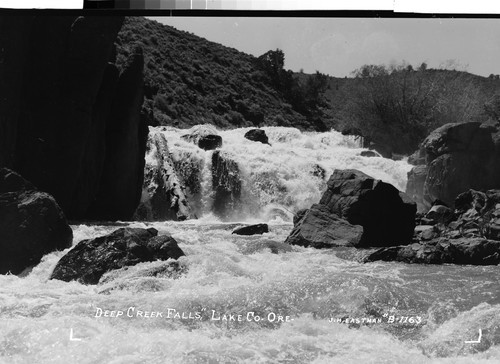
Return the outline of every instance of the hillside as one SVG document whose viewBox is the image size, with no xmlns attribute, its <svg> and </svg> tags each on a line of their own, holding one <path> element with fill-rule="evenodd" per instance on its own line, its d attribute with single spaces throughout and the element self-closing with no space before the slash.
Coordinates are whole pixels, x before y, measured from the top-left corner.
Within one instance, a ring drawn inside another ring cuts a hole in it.
<svg viewBox="0 0 500 364">
<path fill-rule="evenodd" d="M 144 18 L 133 17 L 127 18 L 118 36 L 117 45 L 117 63 L 121 64 L 132 51 L 134 45 L 139 45 L 143 48 L 145 60 L 145 100 L 143 108 L 143 114 L 149 125 L 171 125 L 179 127 L 186 127 L 203 123 L 210 123 L 222 128 L 267 125 L 295 126 L 305 130 L 316 128 L 308 120 L 308 116 L 295 111 L 278 90 L 273 87 L 271 78 L 260 66 L 257 58 L 188 33 Z"/>
<path fill-rule="evenodd" d="M 303 130 L 326 130 L 331 128 L 362 134 L 368 142 L 383 146 L 391 153 L 411 154 L 426 136 L 438 126 L 451 122 L 482 121 L 500 117 L 500 81 L 497 76 L 483 77 L 460 71 L 429 69 L 423 64 L 417 68 L 404 64 L 396 66 L 379 66 L 367 65 L 355 71 L 353 77 L 345 78 L 328 77 L 319 73 L 314 74 L 294 73 L 283 68 L 285 55 L 280 50 L 270 51 L 258 58 L 145 18 L 134 17 L 126 19 L 117 39 L 117 65 L 122 64 L 137 44 L 143 48 L 145 60 L 145 100 L 142 114 L 149 125 L 171 125 L 183 128 L 203 123 L 210 123 L 222 128 L 257 126 L 293 126 Z"/>
<path fill-rule="evenodd" d="M 486 121 L 490 119 L 498 120 L 500 115 L 500 82 L 497 76 L 483 77 L 462 71 L 439 69 L 414 69 L 408 66 L 391 69 L 386 66 L 364 66 L 351 78 L 330 78 L 330 84 L 324 95 L 329 104 L 328 113 L 337 129 L 355 131 L 360 133 L 371 142 L 388 146 L 393 153 L 407 154 L 417 149 L 418 145 L 432 130 L 447 123 L 461 123 L 471 121 Z"/>
</svg>

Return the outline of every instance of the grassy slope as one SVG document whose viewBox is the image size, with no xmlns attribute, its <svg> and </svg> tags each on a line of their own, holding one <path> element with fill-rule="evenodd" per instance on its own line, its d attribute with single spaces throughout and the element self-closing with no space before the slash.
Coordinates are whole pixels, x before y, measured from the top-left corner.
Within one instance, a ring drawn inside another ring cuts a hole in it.
<svg viewBox="0 0 500 364">
<path fill-rule="evenodd" d="M 117 45 L 117 62 L 122 63 L 135 43 L 143 47 L 145 58 L 145 98 L 144 110 L 148 115 L 148 123 L 152 125 L 159 124 L 186 127 L 203 123 L 211 123 L 220 127 L 234 127 L 260 125 L 293 125 L 303 129 L 311 129 L 306 117 L 294 111 L 284 100 L 281 94 L 273 88 L 267 76 L 257 65 L 256 58 L 252 56 L 162 24 L 143 18 L 127 18 L 118 38 Z"/>
</svg>

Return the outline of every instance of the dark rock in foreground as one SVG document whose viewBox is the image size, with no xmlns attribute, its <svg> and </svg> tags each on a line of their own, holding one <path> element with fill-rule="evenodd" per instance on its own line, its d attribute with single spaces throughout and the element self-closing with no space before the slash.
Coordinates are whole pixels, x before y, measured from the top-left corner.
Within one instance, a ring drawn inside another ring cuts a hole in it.
<svg viewBox="0 0 500 364">
<path fill-rule="evenodd" d="M 142 101 L 142 55 L 136 52 L 130 53 L 130 59 L 117 65 L 114 58 L 114 44 L 123 21 L 123 16 L 39 15 L 0 16 L 0 47 L 2 54 L 0 65 L 0 148 L 0 165 L 12 168 L 29 180 L 41 191 L 52 194 L 69 219 L 130 219 L 139 202 L 142 183 L 146 126 L 139 120 Z"/>
<path fill-rule="evenodd" d="M 264 130 L 260 129 L 252 129 L 245 133 L 244 137 L 249 140 L 257 142 L 260 142 L 264 144 L 269 144 L 268 138 Z"/>
<path fill-rule="evenodd" d="M 254 235 L 268 233 L 269 229 L 267 224 L 254 224 L 256 225 L 251 225 L 238 228 L 233 231 L 232 234 L 243 235 Z"/>
<path fill-rule="evenodd" d="M 62 211 L 52 196 L 46 193 L 35 190 L 33 185 L 14 172 L 3 167 L 0 172 L 0 274 L 10 273 L 18 274 L 28 267 L 39 263 L 43 255 L 56 250 L 62 250 L 71 246 L 73 234 Z"/>
<path fill-rule="evenodd" d="M 500 242 L 479 238 L 462 238 L 453 240 L 445 239 L 438 239 L 422 244 L 417 243 L 406 246 L 383 248 L 374 252 L 364 259 L 365 262 L 371 262 L 380 260 L 385 261 L 394 261 L 410 263 L 438 264 L 485 265 L 496 265 L 500 263 Z"/>
<path fill-rule="evenodd" d="M 57 279 L 65 281 L 77 280 L 84 284 L 97 284 L 104 273 L 113 270 L 143 262 L 148 262 L 158 260 L 177 259 L 184 255 L 183 251 L 179 248 L 176 241 L 169 235 L 157 236 L 157 230 L 152 228 L 147 229 L 135 228 L 121 228 L 110 234 L 93 239 L 81 241 L 64 256 L 60 259 L 49 279 Z"/>
<path fill-rule="evenodd" d="M 359 246 L 363 233 L 363 228 L 358 225 L 352 225 L 330 212 L 326 205 L 314 204 L 309 210 L 301 211 L 301 215 L 299 220 L 294 219 L 294 228 L 285 241 L 285 243 L 307 247 L 322 248 L 326 248 L 340 246 Z"/>
<path fill-rule="evenodd" d="M 363 235 L 360 242 L 360 246 L 386 246 L 403 245 L 411 243 L 415 226 L 416 204 L 405 195 L 390 184 L 375 179 L 357 170 L 335 170 L 328 182 L 327 189 L 320 200 L 320 204 L 326 206 L 329 211 L 353 225 L 361 225 L 363 229 Z"/>
</svg>

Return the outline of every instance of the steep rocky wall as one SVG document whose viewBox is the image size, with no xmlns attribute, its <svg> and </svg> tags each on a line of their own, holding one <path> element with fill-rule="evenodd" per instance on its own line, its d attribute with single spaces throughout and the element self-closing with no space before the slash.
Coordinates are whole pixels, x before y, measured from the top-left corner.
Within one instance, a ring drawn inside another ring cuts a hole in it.
<svg viewBox="0 0 500 364">
<path fill-rule="evenodd" d="M 447 124 L 433 131 L 424 141 L 421 145 L 419 154 L 425 161 L 424 165 L 414 167 L 408 174 L 407 192 L 419 205 L 419 210 L 424 211 L 428 209 L 435 200 L 440 200 L 450 206 L 454 206 L 454 201 L 457 195 L 470 189 L 483 190 L 498 188 L 500 184 L 500 133 L 498 124 L 470 122 L 461 124 Z"/>
<path fill-rule="evenodd" d="M 121 72 L 111 62 L 115 40 L 123 22 L 123 17 L 97 16 L 78 17 L 68 16 L 17 16 L 5 15 L 0 17 L 0 111 L 0 166 L 8 166 L 32 182 L 41 190 L 53 195 L 69 219 L 123 219 L 131 217 L 139 201 L 143 175 L 143 161 L 147 129 L 140 122 L 140 108 L 142 104 L 142 54 L 139 50 L 133 53 L 130 60 Z"/>
</svg>

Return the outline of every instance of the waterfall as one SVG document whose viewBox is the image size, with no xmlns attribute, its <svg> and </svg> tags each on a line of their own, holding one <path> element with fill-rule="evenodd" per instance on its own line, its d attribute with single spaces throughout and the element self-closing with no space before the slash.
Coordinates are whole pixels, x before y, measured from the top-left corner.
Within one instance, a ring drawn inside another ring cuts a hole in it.
<svg viewBox="0 0 500 364">
<path fill-rule="evenodd" d="M 380 157 L 366 157 L 359 155 L 363 151 L 361 139 L 350 136 L 345 136 L 336 131 L 322 132 L 302 132 L 296 128 L 276 127 L 262 127 L 269 139 L 269 145 L 248 140 L 243 136 L 251 128 L 242 128 L 230 130 L 218 130 L 210 125 L 200 125 L 188 130 L 169 127 L 150 127 L 150 139 L 160 135 L 168 142 L 168 152 L 174 166 L 176 177 L 180 183 L 194 217 L 215 216 L 223 220 L 244 220 L 281 218 L 290 221 L 293 213 L 318 201 L 326 187 L 326 183 L 333 170 L 351 168 L 360 170 L 373 177 L 392 184 L 403 192 L 406 186 L 407 173 L 412 167 L 405 161 L 395 161 Z M 197 141 L 201 136 L 215 132 L 221 136 L 223 141 L 222 146 L 215 151 L 198 148 Z M 146 168 L 153 162 L 148 158 Z"/>
</svg>

